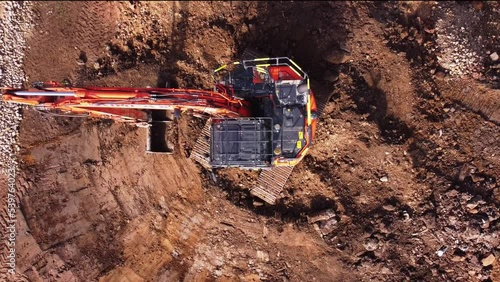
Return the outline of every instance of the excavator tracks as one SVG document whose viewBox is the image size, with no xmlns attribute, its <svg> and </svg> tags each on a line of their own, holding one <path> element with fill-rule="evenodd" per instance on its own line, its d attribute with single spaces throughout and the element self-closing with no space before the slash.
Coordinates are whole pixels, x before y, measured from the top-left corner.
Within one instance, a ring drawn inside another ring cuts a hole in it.
<svg viewBox="0 0 500 282">
<path fill-rule="evenodd" d="M 266 170 L 262 170 L 260 174 L 258 179 L 257 186 L 251 190 L 251 194 L 259 198 L 272 205 L 274 205 L 277 199 L 281 198 L 281 192 L 292 171 L 294 167 L 291 166 L 287 167 L 274 167 L 270 169 Z"/>
<path fill-rule="evenodd" d="M 197 140 L 193 150 L 190 156 L 190 158 L 196 161 L 201 165 L 208 170 L 213 169 L 209 163 L 210 145 L 210 131 L 211 119 L 208 119 L 205 124 L 200 135 Z"/>
</svg>

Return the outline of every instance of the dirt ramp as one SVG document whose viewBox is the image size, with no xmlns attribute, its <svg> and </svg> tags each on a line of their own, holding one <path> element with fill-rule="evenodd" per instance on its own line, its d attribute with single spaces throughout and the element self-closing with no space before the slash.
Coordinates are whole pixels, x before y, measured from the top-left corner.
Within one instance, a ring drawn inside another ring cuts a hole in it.
<svg viewBox="0 0 500 282">
<path fill-rule="evenodd" d="M 470 109 L 471 110 L 481 114 L 488 120 L 492 121 L 498 125 L 500 122 L 500 101 L 499 97 L 500 93 L 500 89 L 493 89 L 486 85 L 481 84 L 474 80 L 461 80 L 452 79 L 448 80 L 443 80 L 437 83 L 445 97 Z"/>
</svg>

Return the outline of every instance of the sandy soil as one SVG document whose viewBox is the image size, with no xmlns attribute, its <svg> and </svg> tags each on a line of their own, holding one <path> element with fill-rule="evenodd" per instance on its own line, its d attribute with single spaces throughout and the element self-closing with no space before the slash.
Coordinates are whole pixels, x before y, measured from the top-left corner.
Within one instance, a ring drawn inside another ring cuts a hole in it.
<svg viewBox="0 0 500 282">
<path fill-rule="evenodd" d="M 432 2 L 359 3 L 336 2 L 280 3 L 260 2 L 35 2 L 35 28 L 29 38 L 24 68 L 30 82 L 70 78 L 77 85 L 130 86 L 164 85 L 211 89 L 210 70 L 225 62 L 237 59 L 247 47 L 272 56 L 290 56 L 311 76 L 318 100 L 326 105 L 317 132 L 317 139 L 308 156 L 294 169 L 283 196 L 275 206 L 268 206 L 250 196 L 249 190 L 256 181 L 257 172 L 229 169 L 216 171 L 216 181 L 188 157 L 204 121 L 184 115 L 178 122 L 178 148 L 173 156 L 145 154 L 146 130 L 106 121 L 48 117 L 26 109 L 20 132 L 20 159 L 22 170 L 18 184 L 22 189 L 18 243 L 18 279 L 26 281 L 500 281 L 499 250 L 500 101 L 497 63 L 486 53 L 477 54 L 473 61 L 480 64 L 472 73 L 449 71 L 438 56 L 452 62 L 454 45 L 463 41 L 441 43 L 454 23 L 468 24 L 458 19 L 474 14 L 485 21 L 481 30 L 474 21 L 474 31 L 481 34 L 476 51 L 500 52 L 499 29 L 500 5 L 494 2 L 462 3 L 443 12 Z"/>
</svg>

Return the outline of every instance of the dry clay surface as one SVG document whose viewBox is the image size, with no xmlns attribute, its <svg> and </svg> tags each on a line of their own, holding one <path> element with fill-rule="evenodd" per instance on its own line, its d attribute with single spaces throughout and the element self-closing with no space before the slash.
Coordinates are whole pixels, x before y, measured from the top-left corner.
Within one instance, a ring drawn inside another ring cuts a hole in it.
<svg viewBox="0 0 500 282">
<path fill-rule="evenodd" d="M 318 127 L 316 141 L 305 159 L 295 168 L 278 203 L 272 207 L 250 196 L 249 190 L 256 182 L 257 172 L 234 169 L 217 170 L 212 176 L 188 158 L 204 122 L 186 115 L 177 121 L 177 146 L 174 156 L 145 154 L 146 130 L 106 121 L 46 116 L 25 108 L 19 130 L 19 200 L 17 248 L 17 276 L 11 280 L 34 281 L 500 281 L 499 244 L 500 107 L 498 62 L 493 53 L 500 53 L 500 4 L 493 2 L 452 3 L 416 2 L 368 3 L 327 2 L 130 2 L 35 2 L 32 7 L 33 27 L 27 35 L 23 69 L 27 76 L 26 86 L 35 81 L 70 79 L 77 85 L 124 86 L 172 86 L 211 89 L 210 71 L 225 62 L 238 59 L 247 47 L 270 56 L 290 56 L 310 75 L 318 101 L 326 105 Z"/>
</svg>

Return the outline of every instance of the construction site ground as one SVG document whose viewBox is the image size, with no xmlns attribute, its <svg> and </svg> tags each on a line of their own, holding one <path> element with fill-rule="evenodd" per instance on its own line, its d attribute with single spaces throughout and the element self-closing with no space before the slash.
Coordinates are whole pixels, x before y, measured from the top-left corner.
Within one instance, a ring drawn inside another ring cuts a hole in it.
<svg viewBox="0 0 500 282">
<path fill-rule="evenodd" d="M 500 98 L 498 62 L 491 54 L 500 53 L 499 2 L 432 3 L 428 2 L 133 2 L 34 2 L 33 28 L 28 37 L 23 69 L 29 78 L 25 86 L 37 81 L 70 79 L 75 85 L 139 87 L 160 86 L 212 89 L 211 70 L 224 63 L 238 59 L 245 49 L 252 48 L 269 56 L 291 56 L 309 75 L 318 101 L 325 104 L 312 148 L 302 162 L 295 167 L 277 205 L 266 205 L 248 192 L 256 183 L 258 172 L 236 169 L 220 169 L 211 174 L 188 158 L 205 121 L 185 114 L 177 122 L 177 146 L 174 155 L 146 154 L 146 129 L 107 121 L 47 116 L 26 108 L 20 128 L 18 189 L 23 193 L 20 203 L 17 244 L 17 278 L 29 281 L 500 281 L 499 255 Z M 474 54 L 461 54 L 444 64 L 463 41 Z M 457 37 L 456 41 L 443 43 L 448 33 Z M 455 67 L 460 73 L 449 72 Z"/>
</svg>

